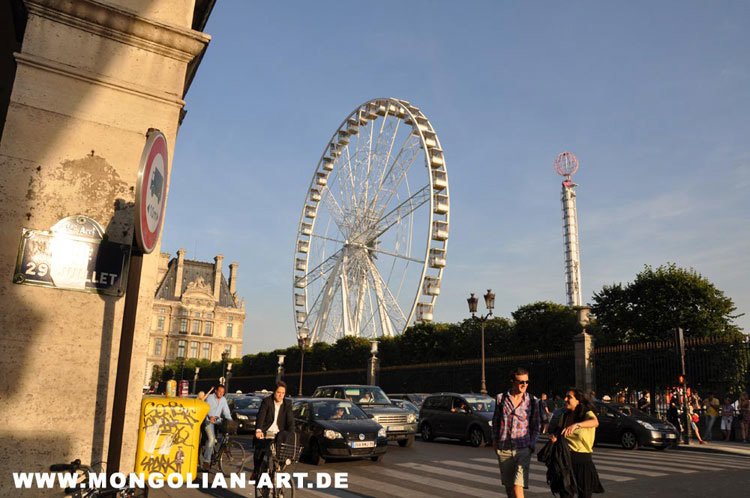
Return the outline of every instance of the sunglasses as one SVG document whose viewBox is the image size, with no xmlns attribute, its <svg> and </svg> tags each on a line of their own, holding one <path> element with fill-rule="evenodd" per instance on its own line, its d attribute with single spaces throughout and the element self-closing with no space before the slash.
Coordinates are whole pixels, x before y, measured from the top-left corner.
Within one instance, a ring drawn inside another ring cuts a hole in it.
<svg viewBox="0 0 750 498">
<path fill-rule="evenodd" d="M 525 385 L 529 384 L 529 381 L 527 380 L 515 380 L 515 382 L 521 385 Z"/>
</svg>

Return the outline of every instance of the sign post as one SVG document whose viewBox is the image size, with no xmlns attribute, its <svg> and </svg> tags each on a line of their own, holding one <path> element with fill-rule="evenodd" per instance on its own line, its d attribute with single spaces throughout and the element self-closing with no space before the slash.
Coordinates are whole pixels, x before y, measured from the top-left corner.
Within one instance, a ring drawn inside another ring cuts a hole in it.
<svg viewBox="0 0 750 498">
<path fill-rule="evenodd" d="M 107 472 L 111 474 L 119 472 L 127 397 L 141 273 L 144 254 L 149 254 L 156 248 L 161 230 L 165 211 L 168 179 L 168 155 L 166 138 L 159 130 L 149 129 L 140 162 L 136 188 L 135 217 L 135 245 L 132 249 L 127 285 L 120 341 L 108 454 Z"/>
</svg>

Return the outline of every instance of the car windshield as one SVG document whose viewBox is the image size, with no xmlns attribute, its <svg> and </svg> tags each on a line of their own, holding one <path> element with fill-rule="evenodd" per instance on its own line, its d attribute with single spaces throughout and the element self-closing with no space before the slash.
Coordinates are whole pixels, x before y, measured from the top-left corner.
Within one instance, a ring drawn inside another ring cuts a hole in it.
<svg viewBox="0 0 750 498">
<path fill-rule="evenodd" d="M 465 396 L 466 401 L 468 402 L 472 410 L 482 412 L 494 412 L 495 408 L 495 400 L 489 397 L 479 396 L 475 397 L 469 396 Z"/>
<path fill-rule="evenodd" d="M 239 398 L 234 400 L 234 409 L 259 409 L 261 402 L 261 398 L 249 397 L 245 398 Z"/>
<path fill-rule="evenodd" d="M 637 417 L 643 417 L 650 418 L 650 415 L 646 413 L 631 405 L 620 405 L 615 408 L 625 415 Z"/>
<path fill-rule="evenodd" d="M 346 399 L 355 403 L 362 404 L 381 404 L 386 405 L 391 404 L 391 402 L 382 390 L 378 387 L 364 387 L 350 388 L 344 388 L 344 394 Z"/>
<path fill-rule="evenodd" d="M 408 396 L 412 399 L 414 403 L 418 404 L 422 404 L 424 400 L 426 397 L 426 395 L 416 394 L 412 394 Z"/>
<path fill-rule="evenodd" d="M 340 401 L 336 402 L 326 401 L 313 401 L 312 404 L 313 415 L 316 420 L 353 420 L 368 419 L 368 416 L 358 407 L 354 403 L 347 401 Z"/>
</svg>

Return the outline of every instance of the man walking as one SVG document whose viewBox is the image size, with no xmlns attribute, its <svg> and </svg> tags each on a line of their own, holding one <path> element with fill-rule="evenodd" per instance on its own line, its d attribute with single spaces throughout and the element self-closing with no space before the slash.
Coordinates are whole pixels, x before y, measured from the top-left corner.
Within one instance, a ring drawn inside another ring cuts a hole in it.
<svg viewBox="0 0 750 498">
<path fill-rule="evenodd" d="M 540 429 L 540 412 L 537 400 L 527 392 L 529 380 L 528 370 L 519 367 L 513 370 L 510 375 L 511 386 L 509 391 L 498 395 L 492 424 L 493 434 L 493 446 L 497 454 L 501 476 L 501 481 L 506 490 L 508 498 L 524 498 L 524 488 L 528 488 L 530 460 L 533 453 Z"/>
</svg>

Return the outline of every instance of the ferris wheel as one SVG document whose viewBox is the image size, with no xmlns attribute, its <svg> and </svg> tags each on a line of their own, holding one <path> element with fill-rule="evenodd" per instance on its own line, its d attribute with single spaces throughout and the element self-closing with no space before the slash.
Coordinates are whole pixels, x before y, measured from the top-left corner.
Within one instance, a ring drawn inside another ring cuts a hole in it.
<svg viewBox="0 0 750 498">
<path fill-rule="evenodd" d="M 413 321 L 430 322 L 445 266 L 449 225 L 449 201 L 447 172 L 442 148 L 434 129 L 420 109 L 406 101 L 393 98 L 380 98 L 366 102 L 354 109 L 334 132 L 319 161 L 305 197 L 295 245 L 293 276 L 293 311 L 298 337 L 317 342 L 333 342 L 344 336 L 374 338 L 401 334 Z"/>
</svg>

